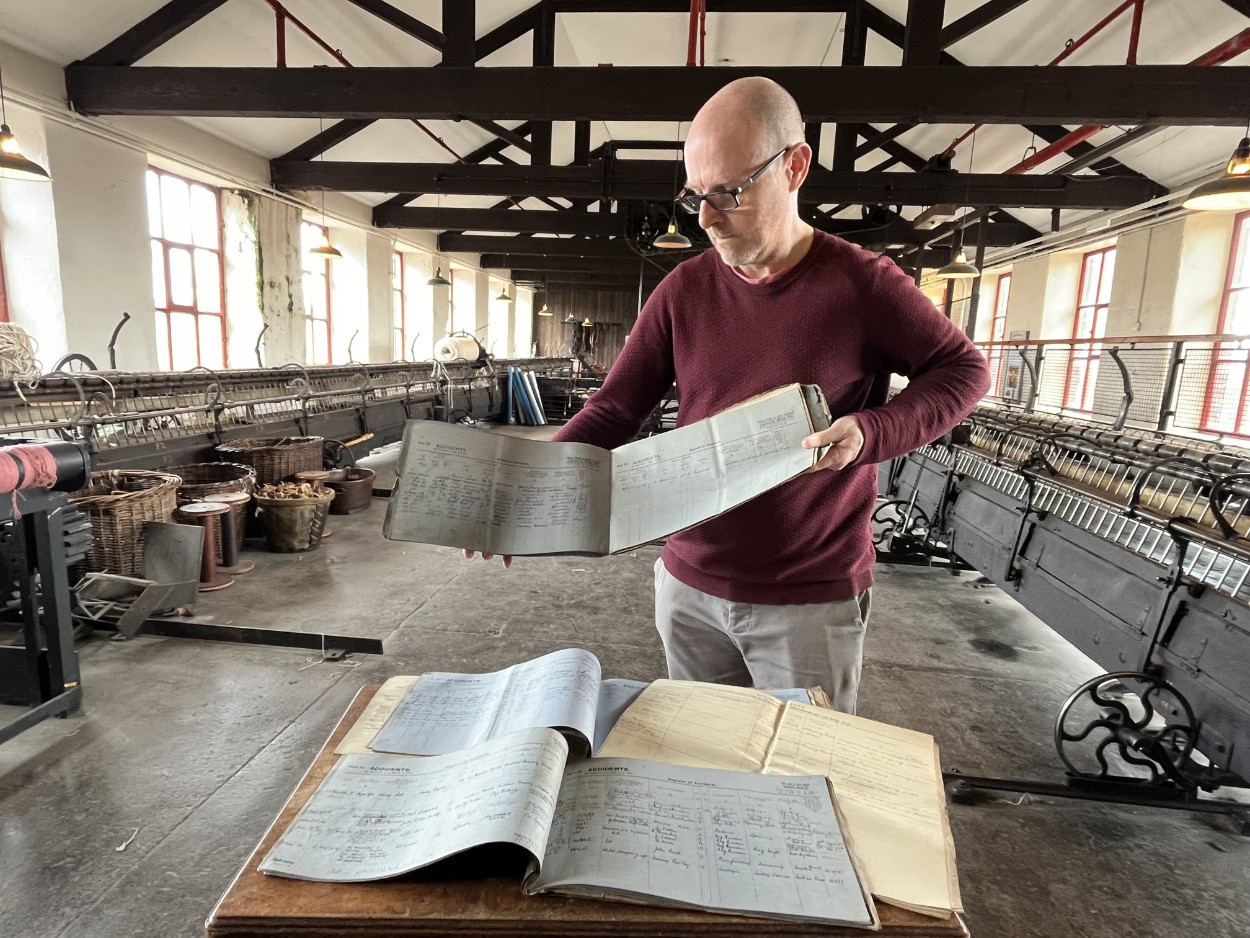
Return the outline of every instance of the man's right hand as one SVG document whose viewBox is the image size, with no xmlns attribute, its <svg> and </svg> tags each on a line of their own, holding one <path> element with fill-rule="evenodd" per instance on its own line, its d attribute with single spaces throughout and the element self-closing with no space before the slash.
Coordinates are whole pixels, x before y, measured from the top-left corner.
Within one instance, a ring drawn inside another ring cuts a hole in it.
<svg viewBox="0 0 1250 938">
<path fill-rule="evenodd" d="M 505 569 L 510 567 L 512 560 L 512 555 L 500 555 Z M 481 552 L 482 559 L 489 561 L 495 557 L 494 553 L 486 552 Z M 464 550 L 464 555 L 466 559 L 470 559 L 475 556 L 475 552 L 471 550 Z"/>
</svg>

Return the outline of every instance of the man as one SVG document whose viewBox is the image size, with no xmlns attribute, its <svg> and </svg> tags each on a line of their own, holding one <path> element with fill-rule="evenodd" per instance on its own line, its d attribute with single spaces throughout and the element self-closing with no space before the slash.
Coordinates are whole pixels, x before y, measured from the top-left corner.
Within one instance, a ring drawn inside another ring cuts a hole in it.
<svg viewBox="0 0 1250 938">
<path fill-rule="evenodd" d="M 798 192 L 813 160 L 796 103 L 778 84 L 764 78 L 744 78 L 721 88 L 694 117 L 684 149 L 687 183 L 678 204 L 697 215 L 714 247 L 673 270 L 651 295 L 604 385 L 554 438 L 612 448 L 628 442 L 675 380 L 680 392 L 679 424 L 695 422 L 766 390 L 794 381 L 821 385 L 835 419 L 829 429 L 804 439 L 805 448 L 832 447 L 813 471 L 698 527 L 670 537 L 655 568 L 655 614 L 671 677 L 759 687 L 822 686 L 840 711 L 855 712 L 874 558 L 870 521 L 876 490 L 876 465 L 939 437 L 969 412 L 988 389 L 988 372 L 982 355 L 918 290 L 894 263 L 810 227 L 799 215 Z M 873 399 L 885 373 L 907 375 L 910 384 L 888 403 Z"/>
</svg>

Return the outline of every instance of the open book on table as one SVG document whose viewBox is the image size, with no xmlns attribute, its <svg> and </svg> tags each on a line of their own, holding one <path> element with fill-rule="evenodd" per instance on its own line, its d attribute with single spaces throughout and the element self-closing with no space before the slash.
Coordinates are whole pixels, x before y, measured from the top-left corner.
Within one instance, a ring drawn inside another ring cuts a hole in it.
<svg viewBox="0 0 1250 938">
<path fill-rule="evenodd" d="M 936 742 L 925 734 L 802 703 L 783 702 L 753 689 L 662 679 L 649 685 L 623 714 L 599 749 L 600 756 L 650 759 L 677 764 L 771 774 L 824 775 L 830 779 L 871 891 L 879 899 L 923 914 L 946 917 L 962 908 Z"/>
<path fill-rule="evenodd" d="M 755 397 L 704 420 L 610 450 L 584 444 L 537 441 L 426 421 L 411 421 L 406 428 L 399 463 L 399 481 L 388 502 L 383 531 L 388 538 L 510 555 L 571 554 L 603 555 L 627 550 L 704 522 L 783 483 L 812 467 L 823 451 L 802 449 L 801 439 L 830 425 L 828 408 L 818 386 L 791 384 Z"/>
<path fill-rule="evenodd" d="M 371 751 L 415 755 L 432 755 L 450 752 L 523 728 L 553 727 L 568 736 L 575 753 L 596 752 L 621 714 L 648 684 L 644 682 L 618 679 L 602 679 L 599 661 L 591 652 L 570 647 L 496 672 L 478 674 L 431 672 L 420 677 L 402 676 L 389 679 L 375 696 L 368 709 L 336 750 L 340 754 Z M 828 704 L 823 690 L 818 688 L 768 691 L 779 699 Z"/>
<path fill-rule="evenodd" d="M 523 891 L 624 900 L 877 928 L 876 910 L 858 874 L 827 780 L 821 776 L 773 777 L 628 759 L 592 759 L 568 764 L 568 743 L 552 729 L 534 728 L 498 737 L 464 750 L 430 758 L 356 753 L 342 756 L 259 865 L 263 873 L 318 881 L 357 882 L 393 877 L 481 846 L 513 844 L 530 855 Z"/>
</svg>

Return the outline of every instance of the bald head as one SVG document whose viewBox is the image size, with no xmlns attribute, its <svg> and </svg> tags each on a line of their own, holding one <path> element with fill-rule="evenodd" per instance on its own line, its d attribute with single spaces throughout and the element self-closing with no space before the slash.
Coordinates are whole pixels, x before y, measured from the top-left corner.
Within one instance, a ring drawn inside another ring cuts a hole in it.
<svg viewBox="0 0 1250 938">
<path fill-rule="evenodd" d="M 703 105 L 692 122 L 688 139 L 697 139 L 734 137 L 761 158 L 804 139 L 804 128 L 800 111 L 792 96 L 776 82 L 762 77 L 748 77 L 736 80 L 724 86 Z"/>
</svg>

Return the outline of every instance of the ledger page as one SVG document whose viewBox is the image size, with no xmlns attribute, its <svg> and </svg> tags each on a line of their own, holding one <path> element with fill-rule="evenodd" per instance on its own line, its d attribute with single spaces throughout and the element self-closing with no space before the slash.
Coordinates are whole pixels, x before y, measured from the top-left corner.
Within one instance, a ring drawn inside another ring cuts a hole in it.
<svg viewBox="0 0 1250 938">
<path fill-rule="evenodd" d="M 608 552 L 611 458 L 607 451 L 583 444 L 530 440 L 418 419 L 407 424 L 399 464 L 399 480 L 389 500 L 383 531 L 388 538 L 511 555 L 578 553 L 603 555 Z"/>
<path fill-rule="evenodd" d="M 367 753 L 372 751 L 369 747 L 369 743 L 390 717 L 394 710 L 418 679 L 418 675 L 401 675 L 388 678 L 376 692 L 361 715 L 345 735 L 334 751 L 340 755 L 352 753 Z"/>
<path fill-rule="evenodd" d="M 698 682 L 663 679 L 651 683 L 623 713 L 599 750 L 599 756 L 651 759 L 691 766 L 729 769 L 746 772 L 761 772 L 782 706 L 778 700 L 765 691 Z"/>
<path fill-rule="evenodd" d="M 490 843 L 516 843 L 541 859 L 568 751 L 563 738 L 551 730 L 535 729 L 499 738 L 469 750 L 426 759 L 403 756 L 352 754 L 342 756 L 259 865 L 261 872 L 287 877 L 328 882 L 359 882 L 387 878 L 422 867 L 471 848 Z"/>
<path fill-rule="evenodd" d="M 495 672 L 477 674 L 438 672 L 426 673 L 411 687 L 369 744 L 371 751 L 419 755 L 432 755 L 451 752 L 515 730 L 530 727 L 570 728 L 589 742 L 593 737 L 601 670 L 597 658 L 586 650 L 571 647 Z"/>
<path fill-rule="evenodd" d="M 613 553 L 652 541 L 705 521 L 792 478 L 814 464 L 816 451 L 803 449 L 800 442 L 813 431 L 803 386 L 792 384 L 758 396 L 707 419 L 612 450 L 610 548 Z"/>
<path fill-rule="evenodd" d="M 874 914 L 858 879 L 823 777 L 780 778 L 717 770 L 698 769 L 630 759 L 595 759 L 566 768 L 540 873 L 526 884 L 526 891 L 665 900 L 676 905 L 870 926 Z"/>
<path fill-rule="evenodd" d="M 950 884 L 955 879 L 944 821 L 944 796 L 932 736 L 831 710 L 800 704 L 785 705 L 772 750 L 766 758 L 765 772 L 779 774 L 824 774 L 830 778 L 852 834 L 855 849 L 865 865 L 875 895 L 915 910 L 940 912 L 959 908 L 959 897 Z"/>
<path fill-rule="evenodd" d="M 942 789 L 936 768 L 935 744 L 931 736 L 814 706 L 794 703 L 778 704 L 759 690 L 693 682 L 655 681 L 623 715 L 601 749 L 600 756 L 629 756 L 682 764 L 778 774 L 827 774 L 846 820 L 849 837 L 875 896 L 915 910 L 940 915 L 959 907 L 958 891 L 951 886 L 954 872 L 945 831 Z"/>
</svg>

